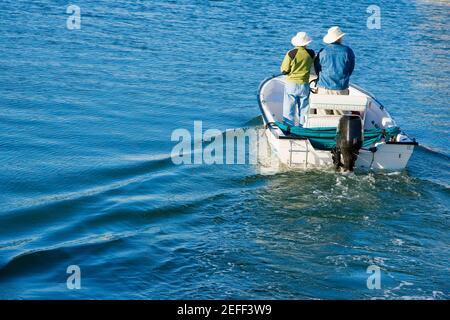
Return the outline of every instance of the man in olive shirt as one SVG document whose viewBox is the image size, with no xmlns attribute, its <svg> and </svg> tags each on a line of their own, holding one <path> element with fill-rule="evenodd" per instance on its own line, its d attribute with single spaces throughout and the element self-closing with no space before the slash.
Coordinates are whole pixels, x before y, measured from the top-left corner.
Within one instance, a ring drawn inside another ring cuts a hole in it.
<svg viewBox="0 0 450 320">
<path fill-rule="evenodd" d="M 303 127 L 309 104 L 310 87 L 309 84 L 310 68 L 313 63 L 315 54 L 314 51 L 306 48 L 307 45 L 312 42 L 308 35 L 304 32 L 299 32 L 296 36 L 292 38 L 291 43 L 295 48 L 290 50 L 286 55 L 281 66 L 281 72 L 287 76 L 286 78 L 285 93 L 283 107 L 283 122 L 288 125 L 293 126 L 299 125 Z"/>
</svg>

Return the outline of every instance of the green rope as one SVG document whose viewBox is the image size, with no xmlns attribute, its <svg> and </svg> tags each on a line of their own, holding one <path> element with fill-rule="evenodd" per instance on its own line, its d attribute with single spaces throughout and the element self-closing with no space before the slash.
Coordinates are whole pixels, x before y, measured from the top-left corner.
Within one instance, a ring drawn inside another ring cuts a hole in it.
<svg viewBox="0 0 450 320">
<path fill-rule="evenodd" d="M 311 128 L 291 127 L 277 121 L 275 123 L 283 132 L 292 134 L 299 137 L 308 139 L 315 149 L 324 150 L 330 150 L 336 147 L 336 128 L 334 127 Z M 386 129 L 364 129 L 364 140 L 363 147 L 366 148 L 382 140 L 383 138 L 387 141 L 394 137 L 401 132 L 399 127 L 391 127 Z"/>
</svg>

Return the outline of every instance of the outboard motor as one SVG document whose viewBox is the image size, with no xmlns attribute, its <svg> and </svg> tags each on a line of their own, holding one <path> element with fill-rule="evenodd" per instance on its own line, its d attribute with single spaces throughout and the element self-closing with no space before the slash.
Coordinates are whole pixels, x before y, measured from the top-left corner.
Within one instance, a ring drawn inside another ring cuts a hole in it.
<svg viewBox="0 0 450 320">
<path fill-rule="evenodd" d="M 344 171 L 353 171 L 359 152 L 359 150 L 362 146 L 364 137 L 363 134 L 362 122 L 360 116 L 356 115 L 343 115 L 340 119 L 336 136 L 336 148 L 332 150 L 333 161 L 337 170 L 341 167 L 343 167 Z"/>
</svg>

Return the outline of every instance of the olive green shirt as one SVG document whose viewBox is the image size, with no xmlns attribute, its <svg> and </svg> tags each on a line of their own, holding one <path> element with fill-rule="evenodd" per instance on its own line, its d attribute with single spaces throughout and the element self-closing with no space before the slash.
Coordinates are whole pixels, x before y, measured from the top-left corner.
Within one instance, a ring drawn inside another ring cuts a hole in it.
<svg viewBox="0 0 450 320">
<path fill-rule="evenodd" d="M 307 49 L 304 47 L 296 47 L 288 52 L 285 57 L 281 66 L 281 72 L 287 75 L 287 80 L 294 82 L 298 84 L 305 84 L 309 83 L 310 70 L 313 63 L 315 54 L 313 50 Z"/>
</svg>

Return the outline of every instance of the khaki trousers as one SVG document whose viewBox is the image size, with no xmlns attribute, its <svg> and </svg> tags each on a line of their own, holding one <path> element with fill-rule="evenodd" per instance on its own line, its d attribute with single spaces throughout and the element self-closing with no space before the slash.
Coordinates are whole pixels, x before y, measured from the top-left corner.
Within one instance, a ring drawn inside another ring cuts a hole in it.
<svg viewBox="0 0 450 320">
<path fill-rule="evenodd" d="M 348 88 L 343 90 L 331 90 L 319 87 L 318 90 L 318 94 L 336 95 L 349 95 L 349 90 Z"/>
</svg>

